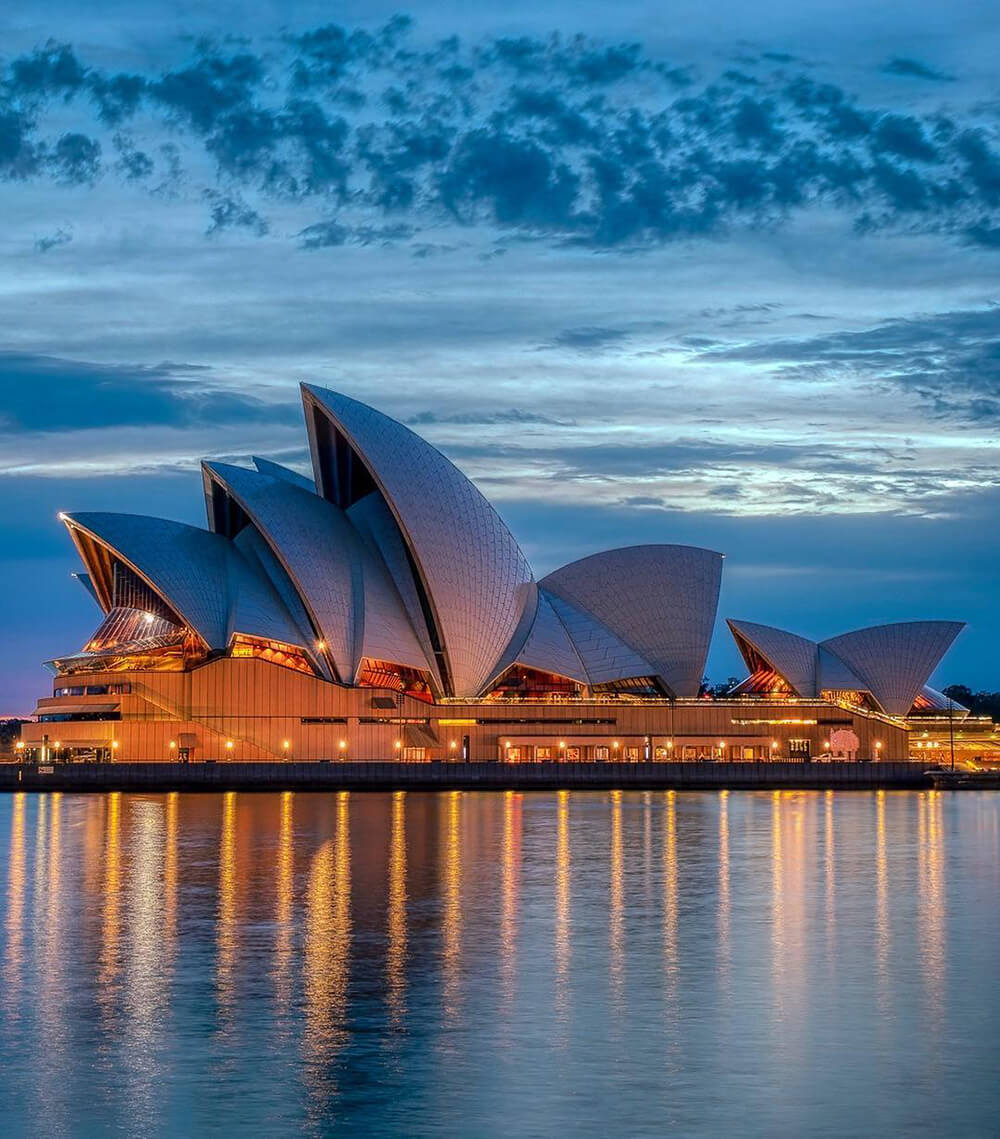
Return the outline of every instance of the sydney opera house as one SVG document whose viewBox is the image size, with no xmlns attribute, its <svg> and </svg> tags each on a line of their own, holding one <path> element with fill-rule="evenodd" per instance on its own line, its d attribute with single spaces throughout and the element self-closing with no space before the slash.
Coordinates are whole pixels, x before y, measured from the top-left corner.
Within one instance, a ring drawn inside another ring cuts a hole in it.
<svg viewBox="0 0 1000 1139">
<path fill-rule="evenodd" d="M 927 681 L 963 625 L 946 620 L 876 626 L 818 642 L 764 625 L 729 620 L 749 676 L 721 700 L 699 697 L 718 604 L 724 557 L 710 550 L 669 544 L 636 546 L 593 554 L 537 579 L 512 534 L 484 496 L 447 458 L 408 428 L 367 405 L 329 390 L 303 385 L 302 395 L 313 469 L 312 480 L 261 458 L 253 468 L 203 463 L 207 529 L 145 516 L 99 513 L 62 514 L 84 565 L 79 577 L 104 615 L 83 648 L 49 662 L 55 685 L 23 732 L 26 747 L 38 758 L 133 760 L 647 761 L 651 760 L 894 759 L 907 756 L 907 716 L 945 706 Z"/>
</svg>

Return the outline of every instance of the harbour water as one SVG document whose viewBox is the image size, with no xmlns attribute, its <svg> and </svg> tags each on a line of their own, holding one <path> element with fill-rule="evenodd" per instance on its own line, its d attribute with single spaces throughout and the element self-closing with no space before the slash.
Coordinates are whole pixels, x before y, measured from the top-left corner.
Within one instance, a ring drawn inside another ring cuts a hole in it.
<svg viewBox="0 0 1000 1139">
<path fill-rule="evenodd" d="M 992 792 L 830 792 L 3 795 L 0 808 L 0 1128 L 8 1136 L 198 1135 L 575 1136 L 983 1136 L 1000 1134 L 1000 797 Z"/>
</svg>

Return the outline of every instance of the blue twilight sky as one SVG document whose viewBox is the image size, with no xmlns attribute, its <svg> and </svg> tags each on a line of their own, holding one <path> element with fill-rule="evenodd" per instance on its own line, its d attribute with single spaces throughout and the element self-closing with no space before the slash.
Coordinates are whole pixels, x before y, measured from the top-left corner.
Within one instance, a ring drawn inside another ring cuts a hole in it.
<svg viewBox="0 0 1000 1139">
<path fill-rule="evenodd" d="M 928 616 L 969 621 L 936 680 L 997 687 L 1000 375 L 1000 8 L 990 0 L 742 4 L 509 0 L 504 5 L 341 3 L 11 3 L 0 10 L 0 520 L 0 713 L 26 711 L 48 684 L 39 661 L 80 647 L 98 615 L 70 575 L 77 559 L 55 516 L 58 509 L 128 510 L 202 522 L 199 458 L 243 459 L 253 452 L 301 466 L 306 458 L 296 384 L 302 379 L 341 389 L 409 422 L 469 472 L 509 522 L 539 574 L 602 546 L 653 541 L 700 543 L 727 553 L 721 614 L 776 624 L 819 638 L 863 624 Z M 739 670 L 736 652 L 720 629 L 708 668 L 717 681 Z"/>
</svg>

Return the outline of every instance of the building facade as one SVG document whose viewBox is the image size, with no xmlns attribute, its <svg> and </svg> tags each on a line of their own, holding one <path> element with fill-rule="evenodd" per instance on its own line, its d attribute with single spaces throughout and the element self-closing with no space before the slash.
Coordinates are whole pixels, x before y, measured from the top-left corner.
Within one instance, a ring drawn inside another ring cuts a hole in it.
<svg viewBox="0 0 1000 1139">
<path fill-rule="evenodd" d="M 906 715 L 936 695 L 925 682 L 962 626 L 954 622 L 914 622 L 863 630 L 819 643 L 758 624 L 729 622 L 751 674 L 722 701 L 701 698 L 700 687 L 717 612 L 723 557 L 714 551 L 670 544 L 642 545 L 592 554 L 537 580 L 513 536 L 484 496 L 450 461 L 407 427 L 346 396 L 304 384 L 302 395 L 313 468 L 313 480 L 259 458 L 251 468 L 203 463 L 207 529 L 134 514 L 61 514 L 85 567 L 78 577 L 102 611 L 102 619 L 83 649 L 48 662 L 55 682 L 22 735 L 25 750 L 36 758 L 138 760 L 498 760 L 542 762 L 628 760 L 900 759 L 907 755 Z"/>
</svg>

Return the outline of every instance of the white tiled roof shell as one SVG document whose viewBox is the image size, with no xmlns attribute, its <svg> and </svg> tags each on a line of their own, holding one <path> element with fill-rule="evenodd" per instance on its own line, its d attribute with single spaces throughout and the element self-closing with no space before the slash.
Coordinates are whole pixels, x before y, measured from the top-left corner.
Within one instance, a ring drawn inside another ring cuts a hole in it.
<svg viewBox="0 0 1000 1139">
<path fill-rule="evenodd" d="M 964 625 L 960 622 L 938 621 L 916 621 L 874 626 L 826 640 L 820 645 L 842 659 L 864 682 L 883 709 L 891 715 L 906 715 L 919 692 Z"/>
<path fill-rule="evenodd" d="M 246 511 L 288 573 L 318 629 L 342 681 L 352 683 L 363 655 L 423 669 L 428 667 L 396 593 L 378 556 L 354 529 L 346 515 L 333 504 L 298 485 L 243 468 L 208 462 L 205 466 Z"/>
<path fill-rule="evenodd" d="M 846 690 L 869 691 L 869 685 L 860 677 L 839 657 L 827 648 L 820 645 L 818 649 L 816 695 L 824 691 L 833 690 Z"/>
<path fill-rule="evenodd" d="M 411 572 L 403 539 L 398 526 L 381 495 L 372 492 L 349 508 L 347 515 L 361 537 L 371 548 L 374 555 L 385 568 L 408 617 L 409 627 L 414 632 L 425 663 L 421 666 L 429 669 L 438 689 L 442 687 L 431 641 L 427 629 L 416 585 Z"/>
<path fill-rule="evenodd" d="M 554 571 L 540 583 L 546 589 L 590 613 L 653 666 L 653 675 L 659 675 L 677 697 L 697 697 L 704 670 L 718 603 L 723 558 L 721 554 L 696 547 L 660 544 L 628 547 L 594 554 Z"/>
<path fill-rule="evenodd" d="M 315 494 L 315 487 L 312 480 L 288 468 L 273 461 L 253 455 L 252 460 L 258 472 L 269 477 L 282 480 Z"/>
<path fill-rule="evenodd" d="M 765 625 L 728 619 L 727 623 L 732 631 L 742 637 L 781 675 L 800 697 L 808 698 L 816 695 L 816 679 L 818 650 L 815 642 L 789 632 Z"/>
<path fill-rule="evenodd" d="M 67 516 L 67 525 L 80 527 L 138 572 L 212 649 L 224 649 L 234 628 L 241 632 L 301 646 L 302 635 L 262 572 L 253 568 L 225 537 L 188 525 L 153 517 L 108 513 L 83 513 Z"/>
<path fill-rule="evenodd" d="M 535 618 L 529 634 L 520 652 L 516 654 L 515 663 L 548 672 L 587 684 L 589 679 L 580 657 L 564 625 L 556 614 L 549 597 L 539 588 Z"/>
<path fill-rule="evenodd" d="M 509 530 L 483 495 L 447 458 L 408 428 L 364 404 L 334 392 L 309 386 L 305 390 L 320 404 L 350 442 L 380 488 L 401 529 L 421 575 L 432 606 L 449 665 L 454 695 L 474 697 L 488 680 L 518 627 L 524 602 L 521 586 L 533 580 L 530 567 Z"/>
<path fill-rule="evenodd" d="M 921 689 L 921 695 L 929 702 L 931 709 L 939 711 L 946 711 L 950 709 L 954 715 L 963 718 L 969 713 L 969 709 L 949 697 L 944 693 L 924 683 Z"/>
<path fill-rule="evenodd" d="M 539 587 L 539 600 L 545 598 L 568 633 L 584 667 L 587 679 L 592 686 L 630 678 L 657 675 L 654 667 L 591 614 L 556 595 L 550 593 Z"/>
</svg>

